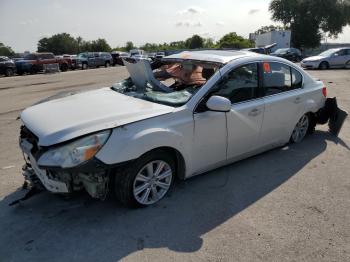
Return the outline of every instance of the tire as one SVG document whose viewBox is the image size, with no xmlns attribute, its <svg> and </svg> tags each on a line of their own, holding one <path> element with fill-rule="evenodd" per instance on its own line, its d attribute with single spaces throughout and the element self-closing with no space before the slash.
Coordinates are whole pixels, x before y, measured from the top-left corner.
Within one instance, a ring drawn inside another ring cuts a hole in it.
<svg viewBox="0 0 350 262">
<path fill-rule="evenodd" d="M 329 69 L 329 63 L 325 61 L 324 61 L 320 63 L 319 68 L 320 70 L 324 70 Z"/>
<path fill-rule="evenodd" d="M 173 157 L 164 150 L 154 150 L 142 156 L 138 159 L 129 164 L 117 173 L 115 177 L 114 190 L 116 197 L 124 206 L 132 208 L 141 207 L 145 207 L 156 203 L 162 199 L 169 191 L 172 187 L 175 175 L 175 162 Z M 150 167 L 154 171 L 150 172 Z M 158 168 L 161 168 L 157 174 Z M 165 176 L 163 178 L 159 179 L 161 176 Z"/>
<path fill-rule="evenodd" d="M 82 66 L 82 70 L 86 70 L 88 67 L 87 63 L 83 63 Z"/>
<path fill-rule="evenodd" d="M 300 143 L 305 137 L 308 133 L 312 132 L 312 125 L 313 127 L 312 121 L 309 114 L 305 114 L 299 119 L 294 128 L 290 138 L 290 142 L 293 143 Z"/>
<path fill-rule="evenodd" d="M 108 68 L 110 66 L 110 62 L 108 61 L 105 62 L 105 67 Z"/>
<path fill-rule="evenodd" d="M 350 59 L 345 65 L 345 69 L 350 69 Z"/>
<path fill-rule="evenodd" d="M 15 75 L 14 74 L 14 70 L 11 68 L 7 68 L 5 71 L 5 76 L 8 77 Z"/>
<path fill-rule="evenodd" d="M 36 74 L 38 71 L 35 66 L 34 66 L 30 68 L 29 73 L 32 74 Z"/>
<path fill-rule="evenodd" d="M 62 63 L 64 64 L 61 64 L 61 68 L 60 69 L 62 72 L 66 72 L 68 69 L 68 65 L 66 63 Z"/>
</svg>

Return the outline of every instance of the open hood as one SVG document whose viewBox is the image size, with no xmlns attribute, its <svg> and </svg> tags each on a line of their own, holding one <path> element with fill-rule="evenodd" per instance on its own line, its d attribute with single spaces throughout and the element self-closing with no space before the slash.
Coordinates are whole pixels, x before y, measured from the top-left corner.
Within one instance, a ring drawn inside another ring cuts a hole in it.
<svg viewBox="0 0 350 262">
<path fill-rule="evenodd" d="M 171 107 L 135 98 L 118 93 L 109 88 L 103 88 L 98 90 L 90 91 L 44 102 L 30 107 L 24 110 L 21 114 L 21 119 L 25 126 L 38 137 L 40 146 L 48 146 L 63 142 L 83 135 L 127 124 L 149 118 L 169 113 L 173 111 L 173 107 Z"/>
</svg>

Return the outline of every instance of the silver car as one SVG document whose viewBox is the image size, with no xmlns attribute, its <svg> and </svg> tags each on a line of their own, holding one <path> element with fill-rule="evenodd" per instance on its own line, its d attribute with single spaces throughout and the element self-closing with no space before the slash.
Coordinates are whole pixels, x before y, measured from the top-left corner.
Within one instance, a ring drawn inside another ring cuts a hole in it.
<svg viewBox="0 0 350 262">
<path fill-rule="evenodd" d="M 328 49 L 330 50 L 325 51 L 317 56 L 315 56 L 309 57 L 303 60 L 302 59 L 301 65 L 303 68 L 314 69 L 318 69 L 341 68 L 350 68 L 350 47 L 345 47 L 347 48 Z"/>
<path fill-rule="evenodd" d="M 110 87 L 72 95 L 40 103 L 25 109 L 21 115 L 22 125 L 20 139 L 20 145 L 26 157 L 27 164 L 24 170 L 25 179 L 44 186 L 48 191 L 56 193 L 68 193 L 78 190 L 85 189 L 92 197 L 104 199 L 109 190 L 113 190 L 120 201 L 127 206 L 147 206 L 155 203 L 164 197 L 172 185 L 175 177 L 186 179 L 216 168 L 285 144 L 289 142 L 300 143 L 308 133 L 312 133 L 317 123 L 326 123 L 328 118 L 321 120 L 326 103 L 326 89 L 323 83 L 315 80 L 298 66 L 284 59 L 247 52 L 211 51 L 184 52 L 165 57 L 161 61 L 168 67 L 178 66 L 183 75 L 201 71 L 202 80 L 201 84 L 187 84 L 184 79 L 176 89 L 169 83 L 160 81 L 157 77 L 160 69 L 152 70 L 149 61 L 141 59 L 133 63 L 125 61 L 125 65 L 131 77 Z"/>
</svg>

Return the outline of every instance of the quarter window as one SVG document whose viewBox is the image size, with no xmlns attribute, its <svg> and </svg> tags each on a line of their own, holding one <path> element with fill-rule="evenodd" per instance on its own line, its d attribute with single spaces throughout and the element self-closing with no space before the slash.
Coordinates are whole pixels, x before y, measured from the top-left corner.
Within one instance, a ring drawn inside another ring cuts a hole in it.
<svg viewBox="0 0 350 262">
<path fill-rule="evenodd" d="M 255 98 L 257 93 L 258 85 L 258 66 L 255 62 L 251 64 L 248 64 L 235 69 L 228 73 L 218 85 L 217 88 L 218 91 L 216 91 L 211 95 L 216 95 L 225 97 L 229 99 L 233 103 L 237 103 L 246 101 Z"/>
<path fill-rule="evenodd" d="M 300 72 L 293 68 L 291 69 L 292 75 L 292 87 L 293 89 L 302 88 L 302 76 Z"/>
</svg>

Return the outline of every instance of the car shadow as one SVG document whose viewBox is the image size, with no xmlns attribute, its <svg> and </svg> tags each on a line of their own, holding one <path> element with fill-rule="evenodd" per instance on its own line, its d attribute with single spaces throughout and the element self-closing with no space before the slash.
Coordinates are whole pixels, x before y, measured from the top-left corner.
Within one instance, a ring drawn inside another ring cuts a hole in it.
<svg viewBox="0 0 350 262">
<path fill-rule="evenodd" d="M 40 194 L 12 208 L 7 205 L 24 193 L 19 190 L 5 197 L 0 203 L 0 230 L 1 234 L 0 257 L 13 261 L 117 261 L 133 253 L 146 248 L 166 248 L 179 252 L 194 252 L 201 249 L 203 242 L 201 236 L 209 232 L 262 198 L 274 190 L 294 176 L 312 160 L 326 150 L 328 141 L 339 142 L 326 132 L 317 131 L 315 135 L 308 137 L 300 144 L 288 145 L 239 162 L 191 179 L 177 182 L 175 187 L 166 198 L 154 206 L 134 210 L 124 208 L 111 199 L 103 202 L 92 199 L 85 194 L 80 194 L 68 200 L 46 192 Z"/>
</svg>

